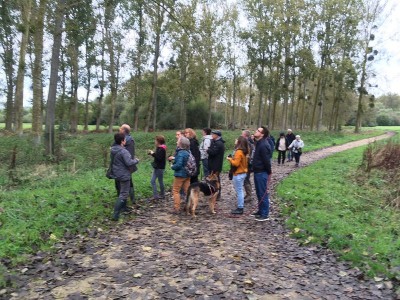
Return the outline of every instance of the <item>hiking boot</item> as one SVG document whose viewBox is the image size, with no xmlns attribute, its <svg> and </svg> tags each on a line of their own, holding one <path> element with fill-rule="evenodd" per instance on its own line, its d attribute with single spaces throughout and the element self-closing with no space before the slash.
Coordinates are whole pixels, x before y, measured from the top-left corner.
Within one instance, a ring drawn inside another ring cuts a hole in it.
<svg viewBox="0 0 400 300">
<path fill-rule="evenodd" d="M 256 217 L 260 216 L 260 212 L 259 211 L 255 211 L 251 213 L 250 216 L 252 216 Z"/>
<path fill-rule="evenodd" d="M 231 211 L 231 214 L 243 214 L 243 208 L 238 208 L 236 209 Z"/>
<path fill-rule="evenodd" d="M 260 221 L 261 222 L 269 220 L 269 217 L 267 216 L 259 216 L 255 218 L 256 221 Z"/>
</svg>

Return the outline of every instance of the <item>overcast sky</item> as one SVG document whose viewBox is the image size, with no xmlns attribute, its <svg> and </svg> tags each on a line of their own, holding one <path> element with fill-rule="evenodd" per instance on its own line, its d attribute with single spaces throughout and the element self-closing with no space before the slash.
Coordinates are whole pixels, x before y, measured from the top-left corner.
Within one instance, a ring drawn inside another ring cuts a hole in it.
<svg viewBox="0 0 400 300">
<path fill-rule="evenodd" d="M 378 50 L 379 54 L 374 62 L 374 67 L 376 75 L 375 81 L 379 88 L 374 88 L 370 91 L 377 96 L 391 92 L 392 93 L 396 93 L 400 95 L 400 28 L 399 24 L 400 16 L 400 0 L 388 0 L 387 11 L 384 17 L 384 22 L 377 30 L 377 34 L 376 45 L 374 45 L 374 49 Z M 391 11 L 388 17 L 386 17 L 390 10 Z"/>
</svg>

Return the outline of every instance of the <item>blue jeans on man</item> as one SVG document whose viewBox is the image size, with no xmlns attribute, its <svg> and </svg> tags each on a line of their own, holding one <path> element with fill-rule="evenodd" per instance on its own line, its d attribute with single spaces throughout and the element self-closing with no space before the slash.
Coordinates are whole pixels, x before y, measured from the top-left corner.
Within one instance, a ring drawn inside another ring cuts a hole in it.
<svg viewBox="0 0 400 300">
<path fill-rule="evenodd" d="M 254 180 L 257 198 L 259 203 L 258 208 L 259 206 L 259 211 L 258 211 L 261 217 L 268 217 L 269 215 L 269 196 L 267 187 L 268 183 L 268 176 L 267 172 L 261 172 L 259 173 L 254 173 Z"/>
</svg>

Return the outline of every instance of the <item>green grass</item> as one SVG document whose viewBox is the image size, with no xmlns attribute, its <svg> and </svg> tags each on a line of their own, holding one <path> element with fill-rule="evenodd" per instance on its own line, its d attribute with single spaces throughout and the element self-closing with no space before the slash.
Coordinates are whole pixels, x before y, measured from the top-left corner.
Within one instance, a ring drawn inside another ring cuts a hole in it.
<svg viewBox="0 0 400 300">
<path fill-rule="evenodd" d="M 0 137 L 0 161 L 5 162 L 0 165 L 0 241 L 0 258 L 8 258 L 15 264 L 25 260 L 27 255 L 35 253 L 39 250 L 49 250 L 56 241 L 67 235 L 84 232 L 92 226 L 107 227 L 115 199 L 114 181 L 105 178 L 105 171 L 109 162 L 109 149 L 113 139 L 113 134 L 101 133 L 85 133 L 74 135 L 57 133 L 56 149 L 57 154 L 50 159 L 44 155 L 43 144 L 36 145 L 34 139 L 29 135 Z M 162 133 L 167 139 L 167 154 L 173 154 L 176 144 L 174 131 L 161 131 L 152 133 L 136 132 L 132 133 L 136 143 L 136 156 L 140 159 L 139 170 L 133 176 L 137 199 L 151 197 L 150 179 L 152 171 L 150 163 L 152 159 L 146 151 L 154 148 L 154 137 Z M 381 134 L 382 130 L 365 130 L 359 135 L 352 134 L 352 129 L 346 129 L 338 134 L 323 132 L 298 132 L 306 144 L 305 151 L 332 145 Z M 222 131 L 227 153 L 233 150 L 234 140 L 240 135 L 241 131 Z M 165 175 L 165 183 L 168 189 L 173 181 L 173 172 L 168 166 Z M 16 167 L 11 172 L 9 168 L 14 152 L 16 156 Z M 318 195 L 319 185 L 311 189 L 314 194 Z M 228 162 L 224 162 L 224 172 L 229 169 Z M 278 136 L 279 131 L 273 131 L 274 138 Z M 308 189 L 304 186 L 304 194 Z M 0 287 L 2 280 L 0 271 Z M 197 136 L 201 137 L 199 129 Z"/>
<path fill-rule="evenodd" d="M 380 179 L 379 174 L 371 174 L 365 184 L 359 185 L 360 177 L 364 177 L 363 171 L 358 168 L 361 163 L 362 152 L 366 147 L 362 147 L 340 153 L 311 165 L 292 174 L 277 186 L 277 194 L 282 211 L 287 218 L 287 224 L 295 237 L 300 238 L 303 243 L 317 243 L 326 246 L 335 251 L 344 259 L 363 269 L 368 275 L 373 276 L 383 275 L 392 277 L 400 275 L 399 270 L 394 268 L 400 266 L 400 225 L 399 221 L 400 211 L 394 209 L 387 206 L 384 200 L 387 195 L 386 190 L 393 184 Z"/>
</svg>

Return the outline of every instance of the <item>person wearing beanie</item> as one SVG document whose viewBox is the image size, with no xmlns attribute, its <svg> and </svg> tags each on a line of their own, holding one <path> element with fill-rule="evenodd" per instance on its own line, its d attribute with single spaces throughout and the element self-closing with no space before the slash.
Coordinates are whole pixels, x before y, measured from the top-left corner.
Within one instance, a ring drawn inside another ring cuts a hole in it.
<svg viewBox="0 0 400 300">
<path fill-rule="evenodd" d="M 225 145 L 224 146 L 225 141 L 222 138 L 222 136 L 221 131 L 217 130 L 212 130 L 211 134 L 212 136 L 212 140 L 210 146 L 207 151 L 209 158 L 208 157 L 209 171 L 211 173 L 218 173 L 218 179 L 220 183 L 220 174 L 222 171 L 223 163 L 224 159 Z M 218 200 L 220 199 L 221 195 L 221 187 L 220 187 L 218 196 Z"/>
<path fill-rule="evenodd" d="M 278 165 L 282 164 L 283 165 L 285 161 L 286 152 L 288 148 L 289 144 L 284 132 L 281 132 L 279 136 L 275 145 L 275 148 L 278 152 Z"/>
<path fill-rule="evenodd" d="M 300 157 L 302 153 L 302 148 L 304 147 L 304 143 L 301 139 L 300 135 L 296 135 L 295 138 L 295 140 L 290 144 L 288 148 L 292 150 L 295 159 L 296 165 L 297 168 L 299 166 L 300 158 Z"/>
</svg>

